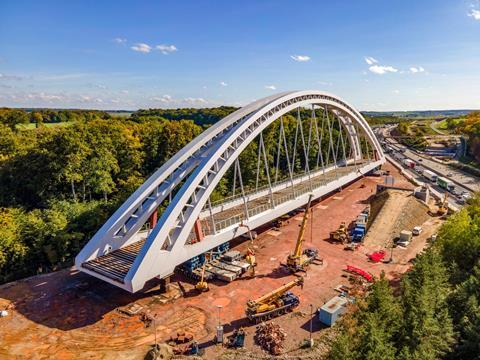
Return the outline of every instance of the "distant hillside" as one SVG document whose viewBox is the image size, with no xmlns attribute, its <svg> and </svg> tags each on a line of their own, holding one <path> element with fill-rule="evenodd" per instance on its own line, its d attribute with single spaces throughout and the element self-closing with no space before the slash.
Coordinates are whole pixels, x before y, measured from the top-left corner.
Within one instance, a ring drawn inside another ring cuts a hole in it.
<svg viewBox="0 0 480 360">
<path fill-rule="evenodd" d="M 414 111 L 387 111 L 383 112 L 371 111 L 366 111 L 362 112 L 362 114 L 373 117 L 386 117 L 391 116 L 396 117 L 419 118 L 445 117 L 451 117 L 464 116 L 470 113 L 475 110 L 462 109 L 464 110 L 436 110 Z"/>
</svg>

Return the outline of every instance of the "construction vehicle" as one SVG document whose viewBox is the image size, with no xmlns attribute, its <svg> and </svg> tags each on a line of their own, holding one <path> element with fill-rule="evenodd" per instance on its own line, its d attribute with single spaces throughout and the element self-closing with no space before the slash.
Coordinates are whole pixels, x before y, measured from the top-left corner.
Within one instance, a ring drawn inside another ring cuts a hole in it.
<svg viewBox="0 0 480 360">
<path fill-rule="evenodd" d="M 212 254 L 210 252 L 209 256 L 205 256 L 205 259 L 202 267 L 200 280 L 196 283 L 195 288 L 196 290 L 200 292 L 204 292 L 209 291 L 209 287 L 207 282 L 205 278 L 205 273 L 207 264 L 210 259 Z"/>
<path fill-rule="evenodd" d="M 290 218 L 291 217 L 287 214 L 285 214 L 275 219 L 272 223 L 274 228 L 279 228 L 283 226 L 289 222 Z"/>
<path fill-rule="evenodd" d="M 256 323 L 272 318 L 289 311 L 298 306 L 300 301 L 298 297 L 291 292 L 289 290 L 296 286 L 303 286 L 304 281 L 303 277 L 299 277 L 294 280 L 278 288 L 267 294 L 266 294 L 255 300 L 250 300 L 247 302 L 246 315 L 249 320 Z"/>
<path fill-rule="evenodd" d="M 308 219 L 308 215 L 313 194 L 310 194 L 307 204 L 304 211 L 304 214 L 296 244 L 295 248 L 294 253 L 288 256 L 286 265 L 289 270 L 293 272 L 305 271 L 308 266 L 318 258 L 318 249 L 306 249 L 302 252 L 302 245 L 304 241 L 304 237 L 307 223 Z"/>
<path fill-rule="evenodd" d="M 255 275 L 256 260 L 255 256 L 255 252 L 252 248 L 248 247 L 245 259 L 246 261 L 250 266 L 251 272 L 251 276 L 254 277 Z"/>
<path fill-rule="evenodd" d="M 336 241 L 344 243 L 348 241 L 349 239 L 348 229 L 345 222 L 341 222 L 341 223 L 338 229 L 331 232 L 330 233 L 330 240 L 332 241 Z"/>
<path fill-rule="evenodd" d="M 227 347 L 232 348 L 243 348 L 245 343 L 245 339 L 246 333 L 242 326 L 240 329 L 235 329 L 233 333 L 229 336 L 227 338 Z"/>
<path fill-rule="evenodd" d="M 366 234 L 366 229 L 369 216 L 370 212 L 370 207 L 366 207 L 357 217 L 354 228 L 353 229 L 351 235 L 351 239 L 353 243 L 358 243 L 362 242 Z"/>
<path fill-rule="evenodd" d="M 439 207 L 438 208 L 437 213 L 439 216 L 443 216 L 447 214 L 448 212 L 448 194 L 446 191 L 444 194 L 444 198 Z"/>
</svg>

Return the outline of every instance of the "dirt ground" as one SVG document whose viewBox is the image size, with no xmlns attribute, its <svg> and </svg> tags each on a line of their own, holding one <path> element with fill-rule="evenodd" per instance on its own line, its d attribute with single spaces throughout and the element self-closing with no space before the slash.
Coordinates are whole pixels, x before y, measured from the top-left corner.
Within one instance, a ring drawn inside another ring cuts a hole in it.
<svg viewBox="0 0 480 360">
<path fill-rule="evenodd" d="M 295 278 L 279 266 L 293 249 L 298 233 L 301 215 L 297 215 L 276 232 L 267 227 L 259 230 L 260 235 L 255 242 L 257 265 L 255 278 L 244 277 L 231 283 L 214 282 L 210 283 L 210 291 L 199 295 L 194 291 L 192 283 L 177 274 L 173 279 L 179 291 L 173 290 L 170 295 L 179 298 L 168 303 L 155 286 L 145 293 L 132 295 L 101 281 L 69 269 L 0 286 L 0 309 L 9 306 L 9 316 L 0 319 L 0 358 L 57 359 L 142 359 L 155 339 L 154 326 L 146 327 L 138 315 L 130 316 L 120 313 L 117 309 L 136 302 L 143 307 L 142 312 L 156 316 L 155 324 L 158 342 L 164 341 L 179 330 L 192 332 L 209 359 L 223 356 L 227 358 L 253 357 L 258 358 L 266 354 L 253 342 L 255 328 L 244 319 L 245 303 Z M 343 245 L 327 242 L 329 232 L 338 227 L 341 221 L 351 222 L 363 210 L 374 194 L 377 184 L 384 181 L 383 177 L 365 177 L 315 205 L 312 218 L 306 232 L 306 247 L 317 247 L 324 265 L 312 265 L 305 277 L 305 287 L 292 289 L 300 297 L 301 303 L 297 311 L 274 319 L 288 333 L 284 353 L 292 356 L 300 353 L 298 347 L 308 335 L 311 304 L 315 310 L 336 294 L 334 288 L 340 284 L 349 284 L 344 271 L 347 265 L 357 266 L 378 277 L 383 270 L 394 283 L 411 267 L 411 259 L 424 248 L 427 239 L 441 225 L 438 219 L 430 218 L 424 225 L 424 231 L 407 249 L 393 248 L 393 263 L 370 263 L 367 255 L 378 249 L 378 244 L 366 245 L 354 252 L 344 250 Z M 212 342 L 219 320 L 223 325 L 227 335 L 240 326 L 247 327 L 246 350 L 234 353 Z M 411 186 L 389 163 L 384 166 L 396 177 L 396 186 Z M 325 335 L 325 327 L 315 318 L 313 322 L 314 338 Z M 245 253 L 248 243 L 239 243 L 235 248 Z"/>
</svg>

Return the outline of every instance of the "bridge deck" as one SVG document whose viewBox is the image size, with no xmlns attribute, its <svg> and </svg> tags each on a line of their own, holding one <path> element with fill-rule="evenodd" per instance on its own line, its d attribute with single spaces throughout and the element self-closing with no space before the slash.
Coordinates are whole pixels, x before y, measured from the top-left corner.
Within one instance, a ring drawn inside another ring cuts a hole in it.
<svg viewBox="0 0 480 360">
<path fill-rule="evenodd" d="M 355 165 L 353 164 L 341 167 L 316 176 L 297 184 L 292 188 L 291 186 L 275 192 L 259 197 L 247 202 L 248 212 L 249 216 L 253 216 L 271 208 L 272 197 L 276 206 L 328 183 L 355 170 L 359 166 L 365 165 L 365 162 L 360 162 Z M 117 282 L 124 283 L 124 279 L 145 242 L 145 238 L 127 246 L 86 262 L 82 264 L 82 267 L 107 277 Z M 215 226 L 215 231 L 219 231 L 232 225 L 237 224 L 246 219 L 245 214 L 245 205 L 241 204 L 222 211 L 213 215 Z M 203 229 L 205 235 L 209 235 L 213 234 L 212 223 L 210 218 L 206 218 L 201 220 Z M 194 239 L 194 232 L 192 236 Z"/>
</svg>

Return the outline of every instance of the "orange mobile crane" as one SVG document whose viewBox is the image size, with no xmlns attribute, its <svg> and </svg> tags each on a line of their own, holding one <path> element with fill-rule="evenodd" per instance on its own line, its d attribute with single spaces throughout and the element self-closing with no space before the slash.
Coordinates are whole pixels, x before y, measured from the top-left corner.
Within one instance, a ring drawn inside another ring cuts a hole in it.
<svg viewBox="0 0 480 360">
<path fill-rule="evenodd" d="M 306 271 L 306 268 L 314 261 L 318 258 L 318 250 L 310 248 L 302 251 L 302 246 L 304 241 L 304 237 L 312 198 L 313 198 L 313 194 L 310 194 L 307 204 L 305 208 L 303 219 L 301 225 L 295 248 L 293 253 L 288 256 L 286 265 L 289 270 L 293 272 Z"/>
<path fill-rule="evenodd" d="M 300 301 L 298 297 L 289 291 L 291 289 L 296 286 L 303 286 L 304 281 L 303 277 L 299 277 L 294 280 L 266 294 L 255 300 L 250 300 L 247 302 L 246 315 L 249 320 L 256 323 L 285 313 L 298 306 Z"/>
</svg>

